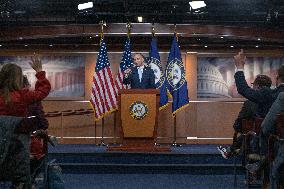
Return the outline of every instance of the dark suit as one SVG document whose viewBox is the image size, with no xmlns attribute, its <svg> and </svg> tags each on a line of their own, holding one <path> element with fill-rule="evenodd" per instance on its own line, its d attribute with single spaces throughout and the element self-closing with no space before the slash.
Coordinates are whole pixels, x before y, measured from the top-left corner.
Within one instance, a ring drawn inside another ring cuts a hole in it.
<svg viewBox="0 0 284 189">
<path fill-rule="evenodd" d="M 138 71 L 137 67 L 133 68 L 131 68 L 131 73 L 126 77 L 124 77 L 123 83 L 126 84 L 130 84 L 132 89 L 150 89 L 155 88 L 155 76 L 153 71 L 150 67 L 146 66 L 144 66 L 141 82 L 140 83 Z"/>
<path fill-rule="evenodd" d="M 261 154 L 264 155 L 267 153 L 268 147 L 268 138 L 270 134 L 276 134 L 277 115 L 278 114 L 282 112 L 284 112 L 284 94 L 282 91 L 280 94 L 279 92 L 278 98 L 275 100 L 266 116 L 261 125 L 260 140 Z"/>
<path fill-rule="evenodd" d="M 235 132 L 238 132 L 236 133 L 242 132 L 242 120 L 245 119 L 250 119 L 254 118 L 257 108 L 257 104 L 248 100 L 246 100 L 243 105 L 240 112 L 239 113 L 237 118 L 234 123 L 233 127 L 234 127 Z M 241 136 L 234 138 L 233 144 L 230 147 L 230 151 L 233 152 L 237 149 L 241 148 L 243 141 L 244 138 L 243 135 L 239 135 Z"/>
<path fill-rule="evenodd" d="M 276 134 L 277 115 L 282 112 L 284 112 L 284 93 L 283 92 L 279 93 L 278 98 L 275 100 L 270 109 L 261 125 L 261 129 L 260 142 L 261 148 L 265 148 L 261 151 L 261 155 L 265 155 L 267 153 L 268 149 L 268 145 L 267 140 L 270 134 Z M 274 189 L 276 185 L 276 182 L 282 179 L 283 181 L 283 178 L 279 178 L 279 168 L 284 165 L 284 147 L 282 142 L 277 142 L 274 146 L 274 152 L 276 157 L 275 158 L 272 164 L 271 170 L 270 181 L 270 187 L 268 188 Z"/>
<path fill-rule="evenodd" d="M 238 92 L 243 96 L 249 100 L 258 104 L 257 115 L 257 116 L 262 117 L 264 118 L 265 116 L 268 112 L 272 104 L 275 100 L 280 92 L 284 92 L 284 85 L 279 86 L 275 89 L 271 89 L 267 87 L 264 87 L 258 90 L 253 89 L 249 87 L 245 79 L 243 71 L 239 71 L 235 73 L 235 80 Z"/>
<path fill-rule="evenodd" d="M 246 100 L 243 105 L 240 112 L 239 113 L 237 119 L 235 121 L 233 126 L 235 131 L 237 132 L 241 132 L 241 128 L 242 120 L 245 119 L 251 119 L 255 117 L 255 115 L 257 108 L 257 104 L 251 101 L 247 100 Z"/>
</svg>

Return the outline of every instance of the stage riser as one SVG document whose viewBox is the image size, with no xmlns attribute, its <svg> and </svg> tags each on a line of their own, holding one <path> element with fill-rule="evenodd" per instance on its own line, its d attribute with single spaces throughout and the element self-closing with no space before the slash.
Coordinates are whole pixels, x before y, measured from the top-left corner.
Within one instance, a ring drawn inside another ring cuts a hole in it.
<svg viewBox="0 0 284 189">
<path fill-rule="evenodd" d="M 85 164 L 61 164 L 62 170 L 63 168 L 63 173 L 70 174 L 70 173 L 75 174 L 179 174 L 202 175 L 227 175 L 234 174 L 234 166 L 224 166 L 208 165 L 204 166 L 198 165 L 174 165 L 170 166 L 154 165 L 142 165 L 144 166 L 138 165 L 107 165 Z M 239 164 L 236 168 L 237 175 L 244 175 L 244 170 Z"/>
<path fill-rule="evenodd" d="M 116 164 L 227 164 L 229 165 L 234 163 L 234 158 L 227 160 L 223 158 L 218 154 L 189 154 L 183 155 L 185 154 L 174 155 L 164 154 L 166 155 L 160 154 L 138 154 L 116 153 L 63 153 L 65 154 L 57 153 L 49 154 L 50 159 L 57 159 L 57 162 L 64 163 L 93 163 Z M 238 158 L 236 162 L 240 165 L 240 159 Z"/>
</svg>

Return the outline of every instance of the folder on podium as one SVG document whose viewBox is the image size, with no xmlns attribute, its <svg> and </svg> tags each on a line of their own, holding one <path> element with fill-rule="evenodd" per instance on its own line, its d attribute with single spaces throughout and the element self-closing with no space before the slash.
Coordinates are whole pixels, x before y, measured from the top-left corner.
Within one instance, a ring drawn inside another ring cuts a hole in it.
<svg viewBox="0 0 284 189">
<path fill-rule="evenodd" d="M 170 147 L 164 147 L 156 146 L 155 142 L 157 135 L 158 118 L 159 106 L 160 95 L 159 90 L 155 89 L 125 89 L 119 91 L 119 115 L 120 119 L 119 124 L 121 128 L 122 146 L 108 147 L 107 151 L 122 151 L 159 152 L 163 152 L 170 151 Z"/>
</svg>

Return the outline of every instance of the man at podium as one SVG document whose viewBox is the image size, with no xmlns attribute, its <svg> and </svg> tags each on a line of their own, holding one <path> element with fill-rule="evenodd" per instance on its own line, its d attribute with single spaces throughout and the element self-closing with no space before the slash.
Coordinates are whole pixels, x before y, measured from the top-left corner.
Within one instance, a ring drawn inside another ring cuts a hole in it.
<svg viewBox="0 0 284 189">
<path fill-rule="evenodd" d="M 155 89 L 155 76 L 153 70 L 145 63 L 145 59 L 143 55 L 140 53 L 138 53 L 133 56 L 135 66 L 131 68 L 126 69 L 124 73 L 124 77 L 123 82 L 125 84 L 130 84 L 132 90 L 133 89 Z"/>
</svg>

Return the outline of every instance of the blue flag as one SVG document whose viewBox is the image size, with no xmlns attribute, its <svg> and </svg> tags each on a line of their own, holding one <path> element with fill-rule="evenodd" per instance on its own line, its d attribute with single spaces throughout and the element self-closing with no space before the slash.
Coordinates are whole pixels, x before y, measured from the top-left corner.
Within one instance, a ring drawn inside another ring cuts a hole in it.
<svg viewBox="0 0 284 189">
<path fill-rule="evenodd" d="M 175 116 L 177 112 L 186 107 L 189 105 L 189 101 L 188 94 L 187 84 L 185 76 L 185 70 L 181 57 L 179 46 L 177 40 L 176 35 L 175 33 L 172 43 L 170 52 L 167 63 L 166 70 L 166 86 L 172 96 L 173 100 L 172 109 L 172 115 Z"/>
<path fill-rule="evenodd" d="M 133 67 L 134 64 L 131 55 L 131 46 L 130 39 L 128 36 L 124 46 L 124 51 L 122 57 L 122 58 L 119 69 L 117 77 L 116 76 L 115 87 L 116 92 L 118 95 L 118 90 L 122 89 L 126 89 L 128 88 L 127 86 L 123 84 L 123 74 L 126 69 L 129 68 Z"/>
<path fill-rule="evenodd" d="M 149 53 L 149 64 L 154 72 L 155 76 L 155 84 L 157 89 L 160 89 L 160 110 L 167 106 L 168 104 L 168 100 L 167 91 L 165 83 L 165 75 L 163 71 L 162 67 L 158 50 L 157 45 L 157 41 L 155 37 L 153 37 L 151 43 L 151 45 Z"/>
</svg>

